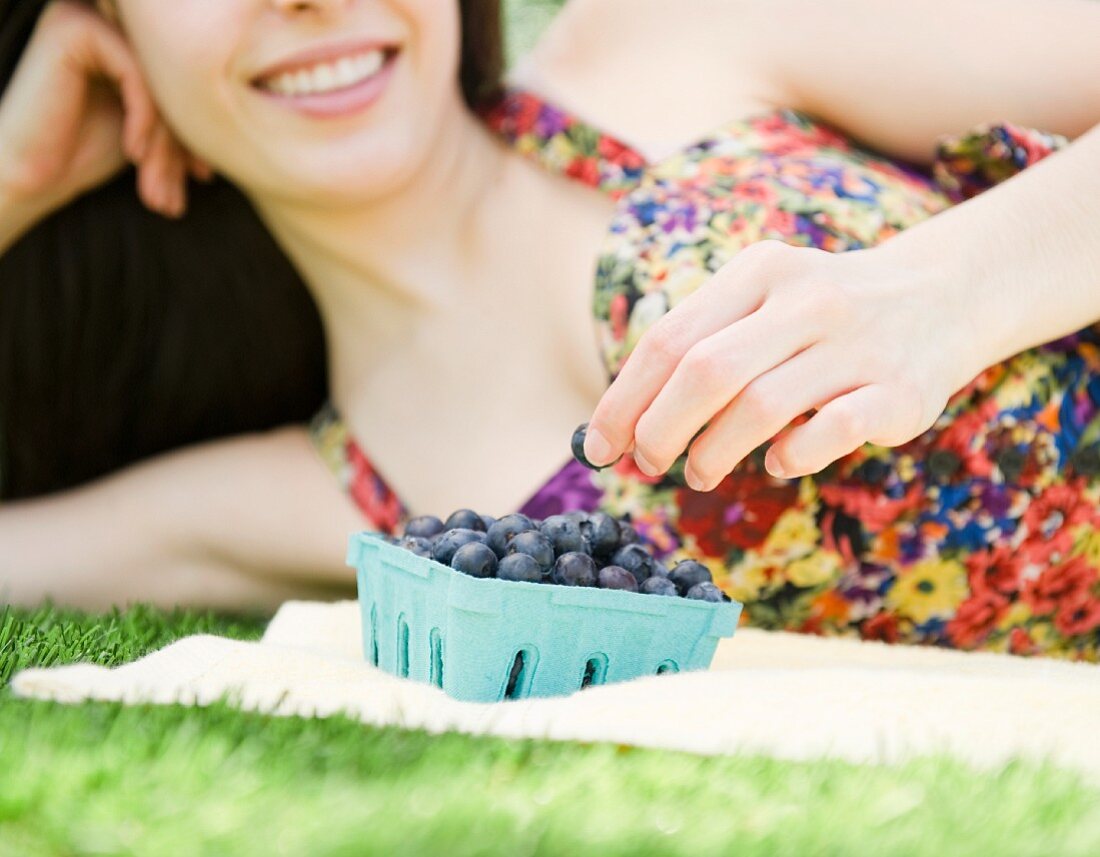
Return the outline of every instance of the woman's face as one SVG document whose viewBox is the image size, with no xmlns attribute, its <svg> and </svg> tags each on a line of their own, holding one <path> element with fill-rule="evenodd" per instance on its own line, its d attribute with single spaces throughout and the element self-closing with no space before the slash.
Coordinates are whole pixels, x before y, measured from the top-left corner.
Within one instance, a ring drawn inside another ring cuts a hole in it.
<svg viewBox="0 0 1100 857">
<path fill-rule="evenodd" d="M 183 143 L 248 193 L 315 202 L 360 201 L 388 193 L 406 181 L 426 159 L 445 125 L 463 106 L 457 75 L 460 37 L 457 0 L 117 0 L 119 18 L 162 112 Z"/>
</svg>

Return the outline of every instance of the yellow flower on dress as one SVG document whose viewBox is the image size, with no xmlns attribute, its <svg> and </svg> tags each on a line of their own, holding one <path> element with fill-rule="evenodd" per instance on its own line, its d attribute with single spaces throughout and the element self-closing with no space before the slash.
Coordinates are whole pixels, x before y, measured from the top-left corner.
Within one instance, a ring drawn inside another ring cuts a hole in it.
<svg viewBox="0 0 1100 857">
<path fill-rule="evenodd" d="M 803 509 L 791 508 L 783 512 L 772 527 L 761 550 L 763 554 L 785 557 L 794 557 L 803 556 L 817 545 L 820 534 L 813 516 Z"/>
<path fill-rule="evenodd" d="M 744 602 L 750 602 L 758 599 L 761 593 L 769 584 L 771 577 L 769 573 L 770 564 L 754 552 L 749 552 L 728 572 L 726 591 L 734 599 Z"/>
<path fill-rule="evenodd" d="M 796 560 L 786 568 L 786 578 L 795 585 L 802 588 L 813 587 L 835 578 L 839 572 L 841 567 L 840 559 L 835 553 L 825 550 L 818 550 L 803 558 Z"/>
<path fill-rule="evenodd" d="M 968 593 L 967 578 L 964 566 L 959 561 L 936 558 L 929 558 L 918 562 L 900 572 L 894 584 L 885 596 L 886 603 L 899 614 L 921 624 L 934 617 L 949 618 Z"/>
<path fill-rule="evenodd" d="M 1074 547 L 1070 555 L 1082 555 L 1092 567 L 1100 568 L 1100 534 L 1090 524 L 1086 523 L 1076 527 L 1073 533 Z"/>
</svg>

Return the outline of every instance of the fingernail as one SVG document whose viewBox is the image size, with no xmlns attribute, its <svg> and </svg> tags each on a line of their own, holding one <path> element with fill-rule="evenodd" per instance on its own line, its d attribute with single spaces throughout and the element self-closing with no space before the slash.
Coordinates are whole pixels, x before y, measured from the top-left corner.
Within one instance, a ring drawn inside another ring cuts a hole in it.
<svg viewBox="0 0 1100 857">
<path fill-rule="evenodd" d="M 774 478 L 786 478 L 787 474 L 775 455 L 770 449 L 765 456 L 765 468 Z"/>
<path fill-rule="evenodd" d="M 684 475 L 689 487 L 696 491 L 702 491 L 705 487 L 702 481 L 695 472 L 690 464 L 685 466 Z"/>
<path fill-rule="evenodd" d="M 592 464 L 603 465 L 611 459 L 612 453 L 611 444 L 602 434 L 593 428 L 589 428 L 585 436 L 584 448 L 585 456 Z"/>
<path fill-rule="evenodd" d="M 648 476 L 656 476 L 659 472 L 657 468 L 643 456 L 641 452 L 636 449 L 634 453 L 634 459 L 639 469 Z"/>
</svg>

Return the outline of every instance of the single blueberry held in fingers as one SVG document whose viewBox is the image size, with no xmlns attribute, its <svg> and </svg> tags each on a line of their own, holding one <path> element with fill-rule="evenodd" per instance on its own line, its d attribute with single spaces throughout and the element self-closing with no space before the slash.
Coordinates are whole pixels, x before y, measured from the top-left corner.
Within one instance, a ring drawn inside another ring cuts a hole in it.
<svg viewBox="0 0 1100 857">
<path fill-rule="evenodd" d="M 451 559 L 451 567 L 472 577 L 484 578 L 493 577 L 497 570 L 498 562 L 496 555 L 487 545 L 477 542 L 470 542 L 458 548 Z"/>
<path fill-rule="evenodd" d="M 523 553 L 513 553 L 506 556 L 498 562 L 497 577 L 502 580 L 536 583 L 542 582 L 544 575 L 543 571 L 538 562 L 530 555 Z"/>
<path fill-rule="evenodd" d="M 685 596 L 687 599 L 700 600 L 711 602 L 721 602 L 725 600 L 724 594 L 717 586 L 712 583 L 703 582 L 693 585 L 687 592 Z"/>
<path fill-rule="evenodd" d="M 557 556 L 567 552 L 583 550 L 582 534 L 579 524 L 574 520 L 566 515 L 553 515 L 545 519 L 539 527 L 540 532 L 549 539 Z"/>
<path fill-rule="evenodd" d="M 584 443 L 589 423 L 586 422 L 577 427 L 572 436 L 571 441 L 571 450 L 575 459 L 586 467 L 593 470 L 600 470 L 604 467 L 597 466 L 590 462 L 587 458 L 584 451 Z"/>
<path fill-rule="evenodd" d="M 713 583 L 712 577 L 709 569 L 701 563 L 693 560 L 682 560 L 669 573 L 669 578 L 676 586 L 681 595 L 685 595 L 694 585 L 704 582 Z"/>
<path fill-rule="evenodd" d="M 642 593 L 666 596 L 678 596 L 679 594 L 675 585 L 669 579 L 658 576 L 652 576 L 642 582 L 639 588 Z"/>
<path fill-rule="evenodd" d="M 419 556 L 429 558 L 433 558 L 433 544 L 431 539 L 423 537 L 406 535 L 399 538 L 397 545 Z"/>
<path fill-rule="evenodd" d="M 555 562 L 555 554 L 553 546 L 549 539 L 537 530 L 518 532 L 509 542 L 506 548 L 506 555 L 518 553 L 528 555 L 535 559 L 544 573 L 549 573 Z"/>
<path fill-rule="evenodd" d="M 470 529 L 478 531 L 486 531 L 485 523 L 480 515 L 476 512 L 470 509 L 460 509 L 453 512 L 444 523 L 444 528 L 448 530 L 457 528 Z"/>
<path fill-rule="evenodd" d="M 615 565 L 610 565 L 598 570 L 598 584 L 600 588 L 625 590 L 634 592 L 638 591 L 638 581 L 630 571 Z"/>
<path fill-rule="evenodd" d="M 456 551 L 463 546 L 472 542 L 485 543 L 486 534 L 478 531 L 458 528 L 458 529 L 448 530 L 436 537 L 433 545 L 432 558 L 436 561 L 449 566 Z"/>
<path fill-rule="evenodd" d="M 517 513 L 513 513 L 498 519 L 489 530 L 487 536 L 487 543 L 496 553 L 499 559 L 506 555 L 508 542 L 519 533 L 534 529 L 534 525 L 528 517 Z"/>
<path fill-rule="evenodd" d="M 639 585 L 653 574 L 654 560 L 642 545 L 633 544 L 619 548 L 611 557 L 612 564 L 623 568 L 632 574 Z"/>
<path fill-rule="evenodd" d="M 444 524 L 438 517 L 431 515 L 425 515 L 412 518 L 406 524 L 404 532 L 404 536 L 415 537 L 430 538 L 442 532 L 445 528 Z"/>
<path fill-rule="evenodd" d="M 591 544 L 591 551 L 594 556 L 605 557 L 614 552 L 618 546 L 620 533 L 617 520 L 604 512 L 595 512 L 588 516 L 588 521 L 579 525 L 583 535 L 587 536 Z"/>
<path fill-rule="evenodd" d="M 597 565 L 590 555 L 578 552 L 568 552 L 559 557 L 554 564 L 550 579 L 554 584 L 573 586 L 594 586 L 597 581 Z"/>
</svg>

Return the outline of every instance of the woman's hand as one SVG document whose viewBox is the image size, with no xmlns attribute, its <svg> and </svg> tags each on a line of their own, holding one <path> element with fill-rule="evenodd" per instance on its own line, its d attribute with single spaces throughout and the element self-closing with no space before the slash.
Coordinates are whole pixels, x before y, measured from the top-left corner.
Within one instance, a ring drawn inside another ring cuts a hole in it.
<svg viewBox="0 0 1100 857">
<path fill-rule="evenodd" d="M 585 455 L 595 465 L 607 464 L 632 448 L 639 468 L 650 476 L 665 472 L 690 444 L 685 478 L 694 490 L 711 491 L 743 458 L 804 413 L 816 408 L 816 414 L 775 441 L 765 457 L 765 467 L 777 478 L 812 474 L 867 442 L 889 447 L 905 443 L 931 427 L 951 396 L 985 368 L 965 285 L 941 276 L 934 282 L 892 252 L 890 245 L 838 254 L 765 240 L 743 250 L 695 292 L 672 309 L 643 336 L 596 408 L 586 436 Z"/>
<path fill-rule="evenodd" d="M 44 11 L 0 104 L 0 189 L 12 204 L 46 213 L 115 176 L 129 160 L 138 166 L 138 194 L 147 207 L 176 218 L 184 212 L 187 172 L 203 180 L 210 178 L 209 167 L 185 151 L 159 116 L 134 57 L 117 27 L 86 5 L 66 0 L 54 0 Z"/>
</svg>

